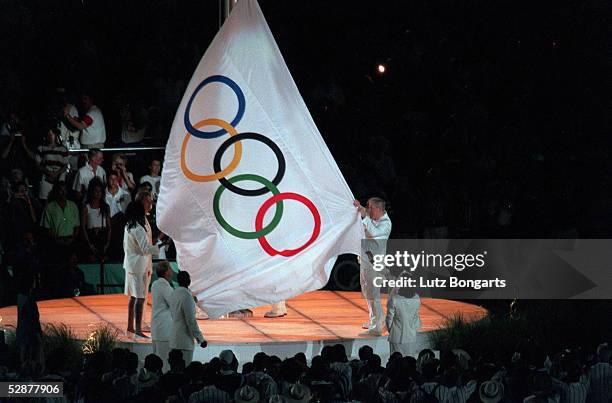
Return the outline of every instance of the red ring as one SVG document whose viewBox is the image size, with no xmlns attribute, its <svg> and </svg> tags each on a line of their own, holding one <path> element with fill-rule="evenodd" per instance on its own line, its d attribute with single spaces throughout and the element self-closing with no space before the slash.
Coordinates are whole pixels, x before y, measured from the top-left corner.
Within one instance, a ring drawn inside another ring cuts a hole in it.
<svg viewBox="0 0 612 403">
<path fill-rule="evenodd" d="M 258 240 L 263 249 L 271 256 L 280 255 L 286 257 L 295 255 L 305 249 L 316 240 L 320 232 L 321 224 L 321 220 L 320 215 L 315 205 L 307 198 L 299 194 L 290 192 L 285 192 L 274 195 L 264 202 L 257 213 L 255 223 L 256 232 L 263 228 L 263 221 L 265 214 L 270 207 L 279 201 L 288 199 L 298 201 L 304 204 L 312 213 L 315 223 L 312 235 L 308 241 L 297 249 L 290 249 L 282 251 L 278 251 L 272 248 L 264 236 L 258 238 Z"/>
</svg>

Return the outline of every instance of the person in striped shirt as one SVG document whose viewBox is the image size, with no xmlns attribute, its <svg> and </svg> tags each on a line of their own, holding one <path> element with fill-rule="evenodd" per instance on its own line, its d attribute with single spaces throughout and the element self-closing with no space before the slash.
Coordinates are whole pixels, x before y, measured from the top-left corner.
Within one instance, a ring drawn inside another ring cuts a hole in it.
<svg viewBox="0 0 612 403">
<path fill-rule="evenodd" d="M 421 403 L 427 401 L 428 396 L 437 398 L 439 402 L 454 403 L 466 403 L 477 388 L 477 384 L 476 380 L 469 380 L 465 385 L 452 387 L 444 385 L 436 381 L 436 361 L 430 361 L 423 365 L 422 373 L 425 378 L 425 382 L 418 386 L 412 391 L 412 395 L 410 399 L 410 403 Z"/>
<path fill-rule="evenodd" d="M 587 398 L 588 390 L 588 378 L 582 375 L 579 365 L 572 364 L 568 370 L 565 380 L 560 380 L 554 377 L 552 379 L 553 387 L 560 396 L 560 403 L 585 403 Z"/>
<path fill-rule="evenodd" d="M 599 361 L 588 369 L 589 392 L 588 399 L 588 403 L 610 403 L 612 400 L 612 364 L 611 366 L 612 351 L 611 347 L 606 343 L 599 345 L 597 351 L 598 359 Z"/>
<path fill-rule="evenodd" d="M 38 165 L 38 169 L 42 172 L 42 177 L 40 182 L 38 198 L 42 200 L 47 200 L 49 194 L 53 188 L 53 184 L 59 181 L 65 181 L 66 173 L 68 166 L 68 150 L 63 146 L 58 143 L 60 131 L 58 128 L 54 127 L 48 130 L 46 136 L 47 144 L 39 146 L 36 153 L 35 158 Z"/>
</svg>

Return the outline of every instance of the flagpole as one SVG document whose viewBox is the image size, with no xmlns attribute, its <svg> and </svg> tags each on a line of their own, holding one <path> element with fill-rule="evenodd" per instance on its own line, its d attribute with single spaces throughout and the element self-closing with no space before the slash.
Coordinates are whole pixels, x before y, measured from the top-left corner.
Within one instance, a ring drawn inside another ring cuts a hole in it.
<svg viewBox="0 0 612 403">
<path fill-rule="evenodd" d="M 235 6 L 237 2 L 237 0 L 219 0 L 219 27 L 220 29 L 223 23 L 228 17 L 231 11 Z"/>
</svg>

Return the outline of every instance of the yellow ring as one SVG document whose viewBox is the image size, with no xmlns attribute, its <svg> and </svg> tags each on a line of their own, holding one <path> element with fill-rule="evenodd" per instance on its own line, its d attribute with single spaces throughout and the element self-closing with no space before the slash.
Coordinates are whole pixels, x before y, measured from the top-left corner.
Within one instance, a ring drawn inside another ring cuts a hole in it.
<svg viewBox="0 0 612 403">
<path fill-rule="evenodd" d="M 187 167 L 186 158 L 186 154 L 187 144 L 191 136 L 191 134 L 187 132 L 184 138 L 181 148 L 181 168 L 185 176 L 189 179 L 196 182 L 207 182 L 217 180 L 231 173 L 237 166 L 241 160 L 242 152 L 242 145 L 240 141 L 237 141 L 234 145 L 234 157 L 228 166 L 224 169 L 217 173 L 209 175 L 200 175 L 193 172 Z M 230 137 L 237 135 L 237 131 L 232 125 L 225 121 L 220 119 L 211 118 L 199 121 L 192 127 L 197 128 L 209 125 L 215 125 L 224 129 L 229 133 Z"/>
</svg>

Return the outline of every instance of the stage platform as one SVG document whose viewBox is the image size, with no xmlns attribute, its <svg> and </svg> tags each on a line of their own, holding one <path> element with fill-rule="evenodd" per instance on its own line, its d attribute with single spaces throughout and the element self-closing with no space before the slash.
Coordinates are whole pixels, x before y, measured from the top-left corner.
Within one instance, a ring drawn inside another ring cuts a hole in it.
<svg viewBox="0 0 612 403">
<path fill-rule="evenodd" d="M 359 292 L 316 291 L 307 293 L 287 301 L 288 316 L 271 319 L 262 317 L 270 306 L 254 308 L 252 318 L 233 318 L 198 321 L 201 331 L 209 342 L 209 347 L 205 349 L 197 347 L 193 359 L 207 361 L 224 349 L 233 349 L 241 363 L 251 359 L 254 354 L 261 351 L 284 358 L 301 351 L 306 353 L 308 359 L 318 354 L 324 345 L 342 343 L 347 349 L 347 355 L 356 356 L 359 348 L 365 344 L 371 345 L 384 361 L 388 355 L 388 345 L 385 332 L 382 337 L 371 337 L 360 326 L 368 320 L 367 304 Z M 121 294 L 112 294 L 43 301 L 38 303 L 42 323 L 64 323 L 70 326 L 80 339 L 86 339 L 95 327 L 102 323 L 108 324 L 119 330 L 121 343 L 143 358 L 152 351 L 150 340 L 137 337 L 125 332 L 127 325 L 127 297 Z M 422 324 L 417 342 L 419 348 L 429 347 L 428 333 L 442 326 L 445 320 L 459 313 L 469 320 L 476 320 L 486 315 L 486 310 L 478 306 L 456 301 L 423 298 L 420 312 Z M 0 309 L 1 325 L 9 328 L 17 325 L 17 309 L 13 306 Z M 146 321 L 150 320 L 151 307 L 150 300 L 145 313 Z M 383 307 L 387 299 L 383 296 Z"/>
</svg>

